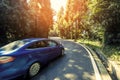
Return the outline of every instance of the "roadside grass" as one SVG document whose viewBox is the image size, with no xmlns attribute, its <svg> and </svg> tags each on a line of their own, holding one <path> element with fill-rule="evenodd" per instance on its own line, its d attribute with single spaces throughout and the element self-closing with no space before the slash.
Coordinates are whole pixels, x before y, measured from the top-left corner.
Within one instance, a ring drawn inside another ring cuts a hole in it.
<svg viewBox="0 0 120 80">
<path fill-rule="evenodd" d="M 120 61 L 120 47 L 116 46 L 107 46 L 103 47 L 102 43 L 101 43 L 98 41 L 88 40 L 81 39 L 77 40 L 78 43 L 82 43 L 85 44 L 90 47 L 94 49 L 97 49 L 95 48 L 102 50 L 102 51 L 107 58 L 114 61 Z"/>
<path fill-rule="evenodd" d="M 101 49 L 102 48 L 102 44 L 98 41 L 88 40 L 82 39 L 77 40 L 78 43 L 86 44 L 88 46 L 94 49 L 95 48 Z"/>
<path fill-rule="evenodd" d="M 120 61 L 120 47 L 116 46 L 105 46 L 102 51 L 104 52 L 102 53 L 106 53 L 105 54 L 109 59 L 117 61 Z"/>
</svg>

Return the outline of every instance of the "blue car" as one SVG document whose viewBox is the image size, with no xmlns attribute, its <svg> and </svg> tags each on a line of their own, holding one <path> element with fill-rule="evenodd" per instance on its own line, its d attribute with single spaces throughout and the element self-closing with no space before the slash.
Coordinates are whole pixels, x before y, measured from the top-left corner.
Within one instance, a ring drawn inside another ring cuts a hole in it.
<svg viewBox="0 0 120 80">
<path fill-rule="evenodd" d="M 15 41 L 4 46 L 0 48 L 0 80 L 9 80 L 17 77 L 23 75 L 29 75 L 27 76 L 32 77 L 38 74 L 40 69 L 41 69 L 42 66 L 46 64 L 50 61 L 58 57 L 59 56 L 64 55 L 64 47 L 58 42 L 50 39 L 44 38 L 29 38 L 31 39 L 27 39 Z"/>
</svg>

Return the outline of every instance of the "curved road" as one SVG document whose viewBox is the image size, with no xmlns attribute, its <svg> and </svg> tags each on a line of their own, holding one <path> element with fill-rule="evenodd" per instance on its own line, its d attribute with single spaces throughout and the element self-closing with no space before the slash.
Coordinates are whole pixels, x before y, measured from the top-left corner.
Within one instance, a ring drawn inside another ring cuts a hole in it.
<svg viewBox="0 0 120 80">
<path fill-rule="evenodd" d="M 61 41 L 65 48 L 65 56 L 59 58 L 52 62 L 45 68 L 35 77 L 31 80 L 102 80 L 97 78 L 96 77 L 96 76 L 93 65 L 91 59 L 90 55 L 89 54 L 85 48 L 84 48 L 80 45 L 71 41 Z M 99 75 L 98 72 L 97 75 Z"/>
</svg>

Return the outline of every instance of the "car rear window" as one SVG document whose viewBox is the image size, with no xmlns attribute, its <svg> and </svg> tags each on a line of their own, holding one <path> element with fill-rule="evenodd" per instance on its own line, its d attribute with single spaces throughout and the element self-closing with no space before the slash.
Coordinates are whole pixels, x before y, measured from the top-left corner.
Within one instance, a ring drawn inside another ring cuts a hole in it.
<svg viewBox="0 0 120 80">
<path fill-rule="evenodd" d="M 13 42 L 8 44 L 0 48 L 0 50 L 7 51 L 15 50 L 21 47 L 28 42 L 24 41 L 15 41 Z"/>
</svg>

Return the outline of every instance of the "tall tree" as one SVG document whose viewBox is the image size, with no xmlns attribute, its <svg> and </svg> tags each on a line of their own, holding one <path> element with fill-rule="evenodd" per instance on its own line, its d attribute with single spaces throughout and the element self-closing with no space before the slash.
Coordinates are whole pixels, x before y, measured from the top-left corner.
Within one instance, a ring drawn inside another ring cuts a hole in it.
<svg viewBox="0 0 120 80">
<path fill-rule="evenodd" d="M 83 17 L 85 14 L 87 10 L 87 0 L 68 0 L 67 3 L 65 14 L 63 21 L 62 19 L 63 23 L 67 24 L 64 26 L 66 27 L 62 27 L 64 28 L 60 30 L 63 34 L 63 31 L 67 33 L 67 35 L 63 35 L 67 38 L 76 38 L 80 37 L 80 36 L 82 32 L 82 30 L 81 30 L 83 26 L 82 27 L 81 21 L 83 18 Z"/>
<path fill-rule="evenodd" d="M 104 40 L 105 44 L 113 44 L 120 43 L 120 26 L 119 28 L 120 24 L 120 15 L 119 17 L 120 13 L 120 1 L 118 0 L 91 0 L 90 6 L 91 12 L 91 18 L 94 22 L 95 23 L 100 24 L 105 31 L 104 34 Z"/>
<path fill-rule="evenodd" d="M 65 8 L 61 7 L 57 15 L 57 21 L 56 21 L 58 28 L 60 31 L 60 36 L 63 37 L 67 34 L 64 33 L 66 33 L 66 29 L 64 28 L 66 28 L 64 22 L 65 21 L 64 18 L 64 9 Z"/>
<path fill-rule="evenodd" d="M 33 32 L 31 32 L 35 34 L 33 35 L 36 37 L 48 37 L 48 33 L 51 26 L 52 27 L 53 22 L 52 17 L 53 17 L 52 10 L 50 6 L 51 6 L 50 1 L 51 0 L 30 0 L 29 5 L 29 12 L 31 13 L 33 14 L 31 14 L 34 20 L 32 20 L 30 21 L 34 23 L 33 31 L 32 29 Z"/>
<path fill-rule="evenodd" d="M 11 0 L 12 1 L 6 0 L 2 0 L 1 3 L 0 11 L 1 9 L 0 17 L 0 21 L 1 19 L 0 24 L 0 29 L 1 29 L 0 31 L 4 31 L 2 32 L 2 36 L 1 34 L 0 37 L 4 36 L 3 39 L 2 37 L 0 42 L 3 43 L 5 43 L 15 40 L 15 38 L 18 39 L 22 38 L 25 33 L 26 30 L 24 29 L 26 28 L 25 23 L 26 23 L 25 16 L 26 18 L 25 13 L 27 12 L 23 12 L 26 10 L 26 2 L 24 0 L 20 0 L 16 2 L 17 1 Z M 24 28 L 23 26 L 24 24 Z M 3 40 L 5 41 L 2 41 Z"/>
<path fill-rule="evenodd" d="M 17 2 L 14 0 L 1 0 L 0 3 L 0 34 L 1 32 L 0 37 L 0 44 L 5 43 L 6 43 L 16 40 L 25 38 L 36 37 L 48 37 L 49 28 L 51 27 L 53 21 L 52 20 L 53 15 L 52 14 L 52 10 L 50 6 L 50 0 L 30 0 L 28 3 L 27 0 L 18 0 Z"/>
</svg>

